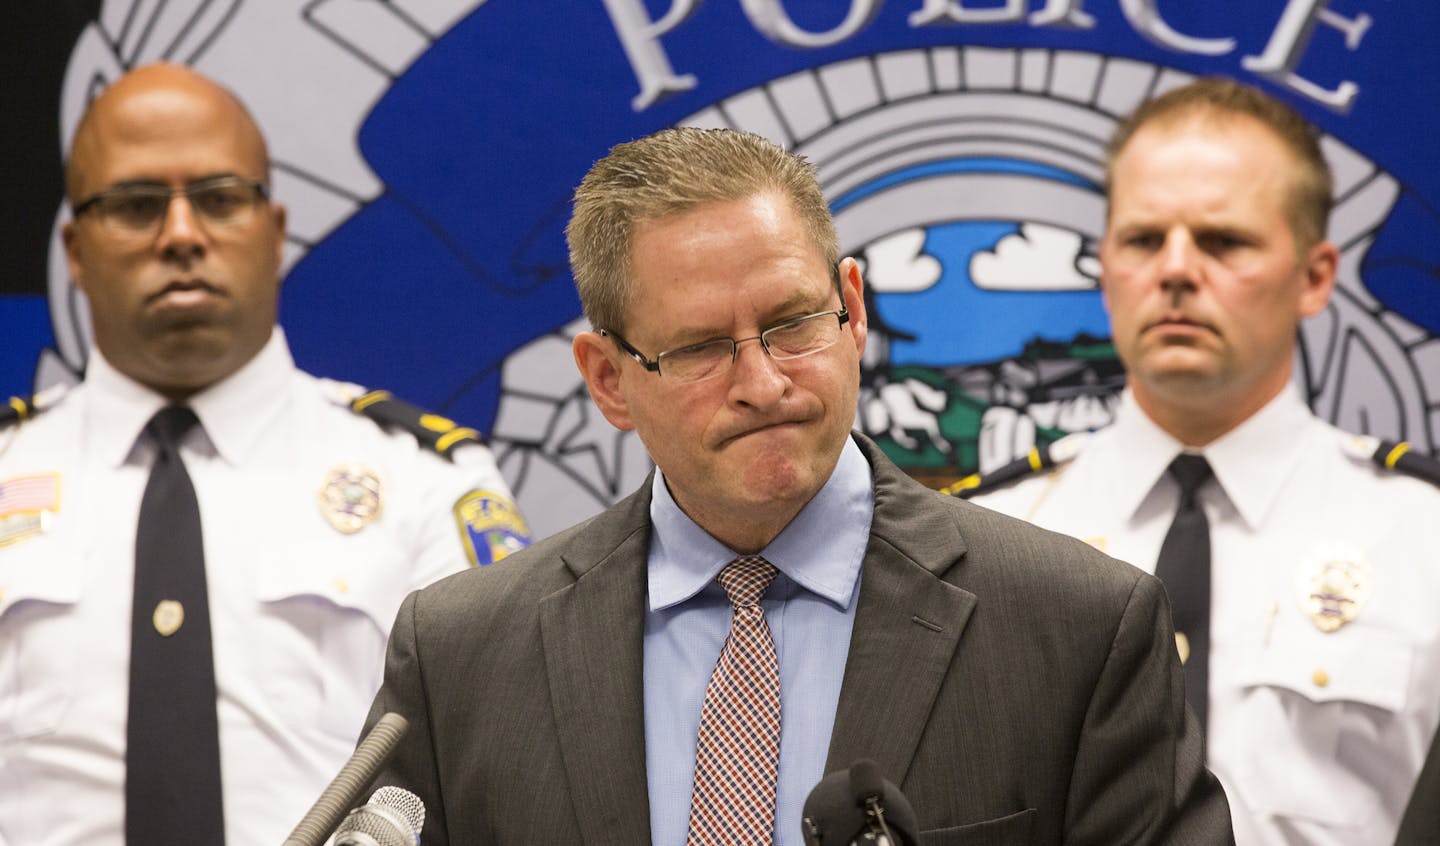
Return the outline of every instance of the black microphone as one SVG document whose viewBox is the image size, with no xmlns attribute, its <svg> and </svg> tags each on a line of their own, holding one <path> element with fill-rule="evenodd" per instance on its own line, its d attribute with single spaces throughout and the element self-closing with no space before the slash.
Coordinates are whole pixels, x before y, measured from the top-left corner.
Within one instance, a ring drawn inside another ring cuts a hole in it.
<svg viewBox="0 0 1440 846">
<path fill-rule="evenodd" d="M 356 750 L 281 846 L 321 846 L 335 829 L 337 825 L 355 803 L 364 789 L 389 759 L 408 728 L 408 720 L 396 713 L 386 713 L 377 722 L 357 746 Z"/>
<path fill-rule="evenodd" d="M 864 843 L 879 846 L 919 846 L 918 828 L 914 812 L 908 801 L 895 785 L 882 777 L 878 765 L 870 759 L 860 759 L 847 769 L 827 774 L 810 793 L 804 805 L 802 824 L 806 846 L 859 846 Z"/>
<path fill-rule="evenodd" d="M 413 793 L 397 786 L 385 786 L 378 789 L 364 806 L 355 809 L 341 822 L 332 846 L 418 846 L 425 818 L 424 803 Z"/>
</svg>

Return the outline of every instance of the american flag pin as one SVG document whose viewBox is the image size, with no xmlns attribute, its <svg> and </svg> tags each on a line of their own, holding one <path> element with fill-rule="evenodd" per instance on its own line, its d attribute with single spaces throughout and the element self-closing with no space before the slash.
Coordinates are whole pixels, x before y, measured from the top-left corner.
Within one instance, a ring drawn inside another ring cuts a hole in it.
<svg viewBox="0 0 1440 846">
<path fill-rule="evenodd" d="M 59 511 L 60 497 L 60 475 L 55 473 L 26 476 L 0 481 L 0 548 L 48 532 L 52 526 L 55 513 Z"/>
</svg>

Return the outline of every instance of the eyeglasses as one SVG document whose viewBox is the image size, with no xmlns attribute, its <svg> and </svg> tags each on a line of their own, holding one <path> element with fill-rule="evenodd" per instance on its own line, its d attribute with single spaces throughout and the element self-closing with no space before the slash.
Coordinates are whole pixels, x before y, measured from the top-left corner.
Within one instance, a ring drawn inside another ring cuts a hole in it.
<svg viewBox="0 0 1440 846">
<path fill-rule="evenodd" d="M 197 216 L 207 224 L 221 226 L 239 225 L 249 221 L 258 205 L 268 200 L 268 192 L 264 182 L 228 175 L 196 181 L 179 188 L 147 183 L 121 185 L 95 194 L 74 207 L 73 216 L 78 219 L 87 213 L 93 213 L 104 226 L 120 234 L 134 235 L 157 232 L 162 225 L 174 196 L 184 196 Z"/>
<path fill-rule="evenodd" d="M 615 332 L 600 329 L 599 334 L 613 338 L 622 349 L 649 371 L 658 373 L 664 379 L 679 384 L 698 382 L 722 375 L 733 366 L 739 343 L 758 339 L 766 352 L 775 360 L 793 360 L 820 352 L 834 345 L 841 335 L 841 328 L 849 319 L 848 309 L 843 307 L 839 310 L 815 313 L 769 327 L 756 336 L 742 339 L 716 338 L 659 353 L 652 362 Z"/>
</svg>

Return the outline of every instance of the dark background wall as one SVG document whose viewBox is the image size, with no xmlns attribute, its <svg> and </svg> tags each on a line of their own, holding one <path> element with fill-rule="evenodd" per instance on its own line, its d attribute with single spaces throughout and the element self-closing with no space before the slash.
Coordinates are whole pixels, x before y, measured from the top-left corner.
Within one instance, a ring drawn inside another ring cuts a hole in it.
<svg viewBox="0 0 1440 846">
<path fill-rule="evenodd" d="M 47 0 L 40 2 L 13 0 L 0 5 L 0 88 L 3 92 L 5 130 L 0 133 L 0 185 L 4 186 L 5 199 L 0 204 L 0 231 L 5 231 L 7 242 L 46 243 L 49 238 L 63 177 L 58 121 L 52 120 L 65 68 L 79 32 L 95 18 L 100 6 L 99 0 Z M 34 251 L 8 256 L 0 273 L 0 295 L 44 293 L 46 283 L 45 253 Z"/>
</svg>

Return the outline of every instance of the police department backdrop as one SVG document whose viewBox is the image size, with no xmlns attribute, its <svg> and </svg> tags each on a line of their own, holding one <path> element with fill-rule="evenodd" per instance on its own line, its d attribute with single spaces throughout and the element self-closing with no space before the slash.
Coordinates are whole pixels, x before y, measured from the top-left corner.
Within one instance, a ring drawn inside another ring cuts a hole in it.
<svg viewBox="0 0 1440 846">
<path fill-rule="evenodd" d="M 1102 146 L 1116 120 L 1146 97 L 1200 73 L 1226 73 L 1284 97 L 1323 128 L 1339 191 L 1329 234 L 1343 249 L 1339 286 L 1330 311 L 1306 326 L 1296 379 L 1320 415 L 1350 430 L 1406 439 L 1430 452 L 1440 443 L 1440 169 L 1437 165 L 1440 5 L 1428 0 L 395 0 L 63 2 L 6 4 L 6 212 L 0 391 L 17 394 L 79 377 L 88 345 L 84 305 L 68 284 L 55 233 L 65 216 L 59 175 L 66 140 L 92 92 L 130 66 L 162 58 L 190 64 L 232 86 L 253 109 L 271 142 L 276 197 L 289 206 L 290 235 L 281 315 L 300 365 L 314 372 L 380 387 L 486 430 L 538 536 L 575 522 L 635 487 L 649 467 L 638 439 L 617 433 L 592 409 L 571 361 L 568 338 L 582 326 L 561 237 L 573 185 L 610 145 L 675 123 L 738 127 L 767 135 L 817 162 L 846 250 L 865 262 L 873 319 L 858 424 L 914 474 L 942 479 L 1022 453 L 1032 444 L 1106 422 L 1121 380 L 1096 287 L 1095 239 L 1102 233 Z"/>
</svg>

